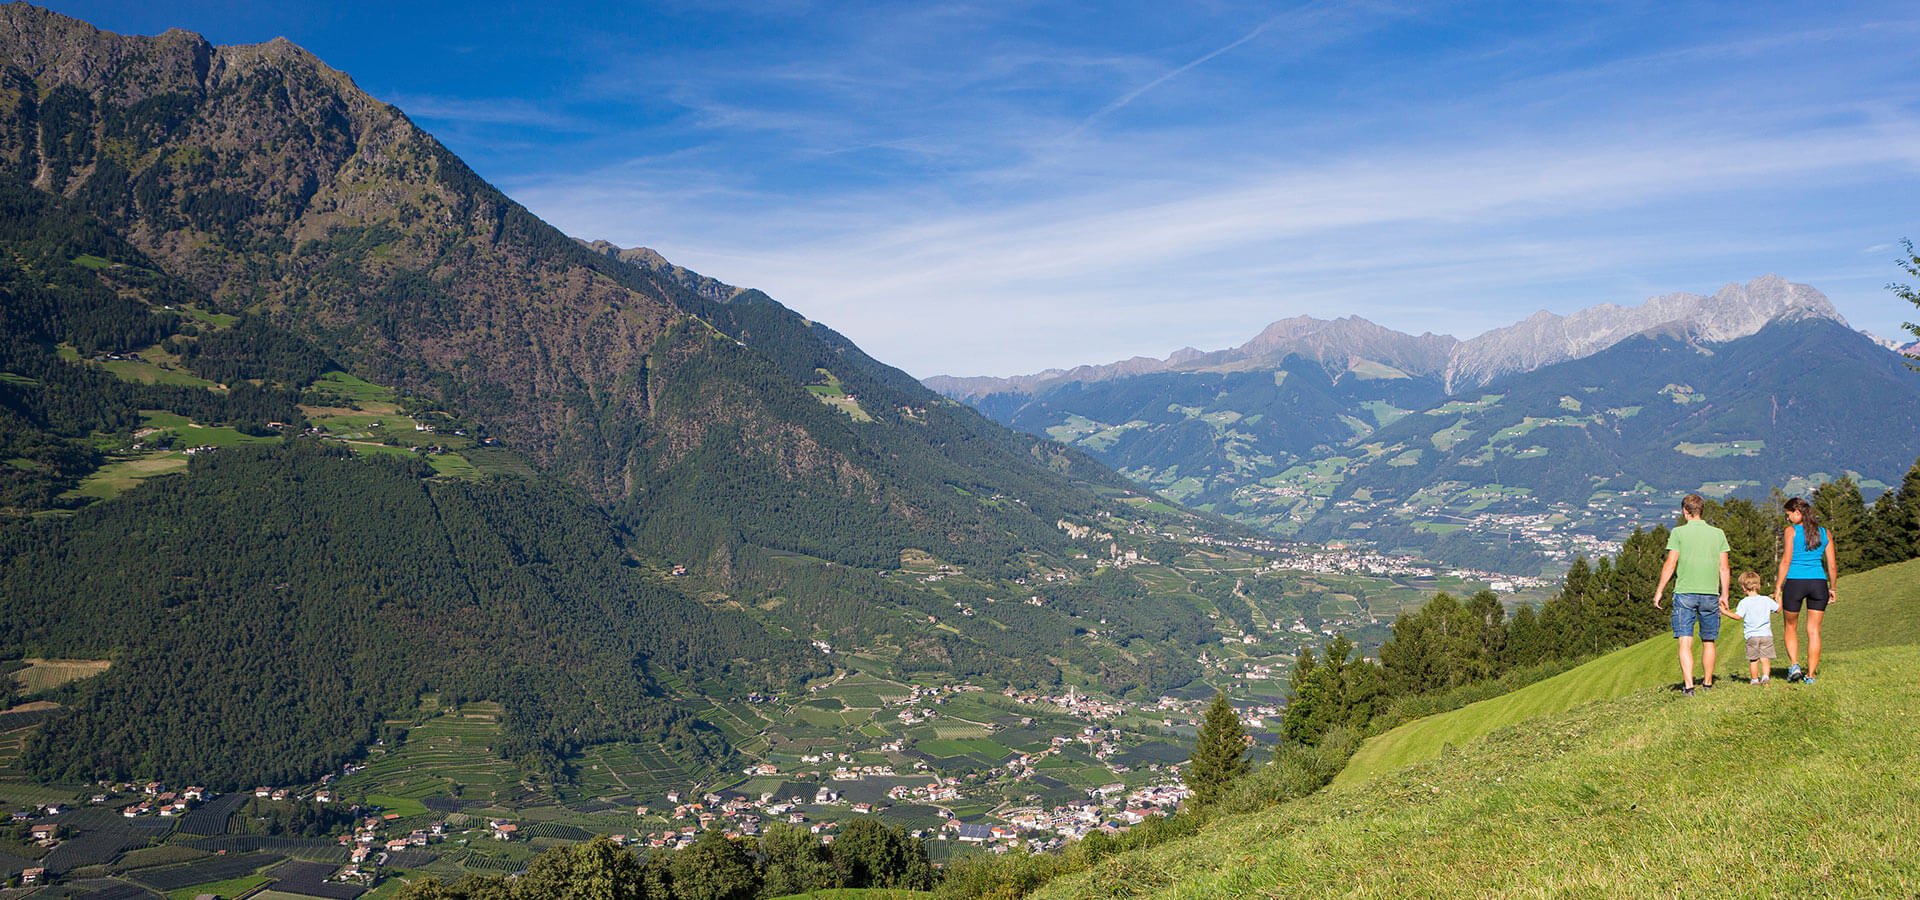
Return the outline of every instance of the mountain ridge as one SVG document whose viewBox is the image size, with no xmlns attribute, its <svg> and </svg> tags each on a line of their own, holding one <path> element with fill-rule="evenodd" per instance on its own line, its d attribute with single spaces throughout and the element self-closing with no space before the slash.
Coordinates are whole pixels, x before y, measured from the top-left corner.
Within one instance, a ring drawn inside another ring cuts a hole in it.
<svg viewBox="0 0 1920 900">
<path fill-rule="evenodd" d="M 1093 364 L 1009 377 L 936 375 L 923 381 L 931 388 L 955 399 L 972 399 L 996 393 L 1035 394 L 1068 382 L 1089 382 L 1166 371 L 1204 371 L 1273 364 L 1291 354 L 1314 360 L 1335 374 L 1361 361 L 1383 364 L 1411 375 L 1438 375 L 1448 391 L 1482 386 L 1501 376 L 1595 353 L 1632 335 L 1663 328 L 1677 329 L 1707 343 L 1718 343 L 1757 332 L 1767 323 L 1784 318 L 1826 318 L 1846 323 L 1830 301 L 1816 289 L 1768 273 L 1743 284 L 1729 282 L 1712 295 L 1676 292 L 1654 296 L 1633 307 L 1604 302 L 1563 316 L 1543 309 L 1520 321 L 1468 339 L 1425 333 L 1415 337 L 1354 315 L 1328 320 L 1302 315 L 1275 321 L 1246 343 L 1219 351 L 1179 350 L 1165 358 L 1139 357 L 1103 365 Z"/>
</svg>

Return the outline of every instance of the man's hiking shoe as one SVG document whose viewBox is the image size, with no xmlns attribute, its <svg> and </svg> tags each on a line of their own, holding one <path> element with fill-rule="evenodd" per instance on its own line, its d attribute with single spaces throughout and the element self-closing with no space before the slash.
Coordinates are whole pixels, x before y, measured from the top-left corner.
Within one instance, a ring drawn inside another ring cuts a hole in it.
<svg viewBox="0 0 1920 900">
<path fill-rule="evenodd" d="M 1815 676 L 1810 675 L 1803 677 L 1802 682 L 1804 684 L 1811 685 L 1815 683 Z"/>
<path fill-rule="evenodd" d="M 1683 687 L 1682 692 L 1684 696 L 1690 697 L 1695 696 L 1695 689 L 1692 687 Z"/>
<path fill-rule="evenodd" d="M 1710 682 L 1705 682 L 1700 685 L 1701 689 L 1710 690 L 1714 687 L 1714 683 L 1709 681 Z"/>
<path fill-rule="evenodd" d="M 1792 664 L 1789 669 L 1786 677 L 1789 682 L 1797 682 L 1801 680 L 1803 673 L 1801 667 L 1797 664 Z"/>
</svg>

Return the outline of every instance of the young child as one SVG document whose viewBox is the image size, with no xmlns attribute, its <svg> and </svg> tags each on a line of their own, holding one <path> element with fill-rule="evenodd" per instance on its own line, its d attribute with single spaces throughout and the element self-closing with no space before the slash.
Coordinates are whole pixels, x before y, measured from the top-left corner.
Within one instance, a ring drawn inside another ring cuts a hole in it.
<svg viewBox="0 0 1920 900">
<path fill-rule="evenodd" d="M 1746 571 L 1739 576 L 1739 585 L 1747 593 L 1730 617 L 1742 622 L 1750 671 L 1750 684 L 1764 684 L 1770 681 L 1770 662 L 1774 655 L 1771 615 L 1782 607 L 1774 598 L 1760 593 L 1761 579 L 1756 572 Z"/>
</svg>

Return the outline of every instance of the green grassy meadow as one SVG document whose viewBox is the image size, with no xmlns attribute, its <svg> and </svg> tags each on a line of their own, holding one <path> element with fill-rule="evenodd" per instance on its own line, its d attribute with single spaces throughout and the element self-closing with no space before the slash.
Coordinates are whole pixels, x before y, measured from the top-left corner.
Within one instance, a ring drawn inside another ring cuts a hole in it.
<svg viewBox="0 0 1920 900">
<path fill-rule="evenodd" d="M 882 888 L 848 889 L 842 888 L 825 890 L 785 896 L 774 900 L 918 900 L 935 897 L 933 893 L 895 889 Z"/>
<path fill-rule="evenodd" d="M 1920 717 L 1920 560 L 1844 578 L 1825 635 L 1828 648 L 1819 685 L 1726 683 L 1689 699 L 1670 689 L 1676 670 L 1670 636 L 1627 648 L 1559 678 L 1390 732 L 1373 743 L 1419 743 L 1429 749 L 1396 764 L 1375 756 L 1371 776 L 1344 776 L 1337 788 L 1257 813 L 1218 820 L 1191 838 L 1111 858 L 1093 870 L 1046 885 L 1039 897 L 1472 896 L 1911 896 L 1920 891 L 1920 781 L 1912 777 L 1911 737 Z M 1434 721 L 1459 720 L 1437 731 Z"/>
<path fill-rule="evenodd" d="M 1499 728 L 1596 700 L 1617 697 L 1649 686 L 1678 684 L 1679 674 L 1673 637 L 1662 634 L 1526 688 L 1456 710 L 1411 722 L 1368 741 L 1333 783 L 1337 789 L 1355 786 L 1374 776 L 1438 755 L 1449 745 L 1459 745 Z M 1920 560 L 1843 577 L 1836 589 L 1842 599 L 1834 603 L 1823 627 L 1823 642 L 1830 651 L 1904 643 L 1920 643 Z M 1744 682 L 1747 668 L 1741 644 L 1727 639 L 1717 667 L 1721 679 L 1736 675 Z M 1781 618 L 1774 619 L 1777 652 L 1783 654 L 1776 667 L 1785 666 Z M 1835 672 L 1823 653 L 1822 674 Z M 1738 628 L 1738 623 L 1726 621 L 1722 629 Z M 1744 683 L 1730 682 L 1728 686 L 1745 687 Z M 1705 671 L 1696 667 L 1697 680 Z"/>
</svg>

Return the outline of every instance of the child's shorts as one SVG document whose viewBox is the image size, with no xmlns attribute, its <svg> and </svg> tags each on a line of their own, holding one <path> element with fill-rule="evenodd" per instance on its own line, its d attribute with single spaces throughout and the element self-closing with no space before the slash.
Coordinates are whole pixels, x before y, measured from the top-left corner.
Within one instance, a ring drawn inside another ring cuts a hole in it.
<svg viewBox="0 0 1920 900">
<path fill-rule="evenodd" d="M 1749 661 L 1776 658 L 1773 636 L 1769 635 L 1764 637 L 1746 637 L 1746 654 Z"/>
</svg>

